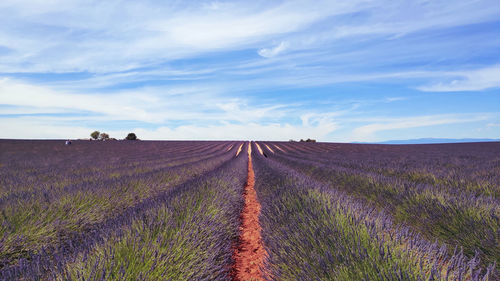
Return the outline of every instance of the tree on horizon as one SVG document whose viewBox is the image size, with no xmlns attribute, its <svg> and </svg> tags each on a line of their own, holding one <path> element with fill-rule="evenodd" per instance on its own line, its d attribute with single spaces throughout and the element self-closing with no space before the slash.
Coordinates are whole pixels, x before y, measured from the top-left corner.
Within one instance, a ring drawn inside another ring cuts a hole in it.
<svg viewBox="0 0 500 281">
<path fill-rule="evenodd" d="M 137 140 L 137 135 L 136 137 L 135 133 L 129 133 L 126 138 L 126 140 Z"/>
<path fill-rule="evenodd" d="M 95 131 L 90 134 L 90 135 L 93 139 L 97 140 L 99 138 L 100 134 L 100 133 L 99 131 Z"/>
</svg>

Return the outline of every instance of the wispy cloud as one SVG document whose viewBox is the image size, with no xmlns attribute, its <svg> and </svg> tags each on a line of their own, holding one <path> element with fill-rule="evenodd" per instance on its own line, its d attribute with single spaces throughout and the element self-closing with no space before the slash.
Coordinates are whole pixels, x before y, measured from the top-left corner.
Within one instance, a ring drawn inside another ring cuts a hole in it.
<svg viewBox="0 0 500 281">
<path fill-rule="evenodd" d="M 390 98 L 386 98 L 385 101 L 391 103 L 389 102 L 393 102 L 407 100 L 407 98 L 405 97 L 388 97 Z"/>
<path fill-rule="evenodd" d="M 286 141 L 290 139 L 298 139 L 312 137 L 322 141 L 328 141 L 328 135 L 336 130 L 338 125 L 333 122 L 324 120 L 314 124 L 297 124 L 281 123 L 261 124 L 252 122 L 243 124 L 224 123 L 217 125 L 201 125 L 193 124 L 170 127 L 164 126 L 153 128 L 135 127 L 131 127 L 127 130 L 106 130 L 112 137 L 121 138 L 125 137 L 131 131 L 135 132 L 141 139 L 152 140 L 264 140 L 279 140 Z M 38 117 L 22 117 L 20 118 L 7 118 L 0 125 L 0 138 L 42 138 L 49 139 L 84 138 L 89 136 L 90 132 L 98 128 L 79 125 L 79 122 L 65 122 L 50 120 Z"/>
<path fill-rule="evenodd" d="M 445 92 L 468 91 L 478 91 L 486 89 L 500 87 L 500 65 L 495 65 L 495 66 L 468 71 L 454 72 L 447 73 L 449 77 L 456 77 L 448 82 L 441 82 L 427 86 L 418 87 L 419 90 L 433 92 Z"/>
<path fill-rule="evenodd" d="M 375 134 L 379 132 L 402 129 L 408 129 L 420 127 L 426 127 L 439 125 L 454 124 L 473 122 L 488 120 L 489 116 L 486 114 L 475 115 L 465 114 L 460 115 L 430 115 L 410 117 L 400 118 L 388 118 L 384 121 L 369 124 L 358 127 L 353 130 L 353 139 L 365 141 L 373 140 Z"/>
<path fill-rule="evenodd" d="M 251 4 L 243 2 L 225 5 L 214 3 L 208 5 L 213 9 L 206 9 L 207 5 L 162 5 L 155 3 L 113 1 L 109 2 L 67 1 L 55 1 L 45 6 L 36 2 L 28 4 L 21 1 L 3 1 L 0 7 L 4 11 L 0 23 L 11 28 L 0 28 L 0 42 L 4 42 L 6 48 L 13 50 L 12 54 L 0 65 L 0 71 L 8 72 L 37 71 L 81 71 L 104 72 L 128 69 L 150 65 L 152 61 L 166 61 L 198 55 L 205 52 L 256 47 L 273 36 L 301 30 L 316 21 L 335 13 L 335 7 L 341 12 L 351 9 L 356 5 L 332 5 L 322 2 L 312 5 L 299 1 L 293 1 L 269 5 Z M 17 34 L 25 33 L 23 38 Z"/>
<path fill-rule="evenodd" d="M 91 94 L 75 93 L 53 89 L 46 86 L 34 85 L 10 79 L 3 78 L 0 82 L 0 96 L 1 104 L 15 106 L 18 114 L 42 113 L 47 114 L 72 112 L 80 115 L 84 115 L 86 119 L 93 119 L 86 114 L 92 113 L 102 120 L 132 120 L 156 124 L 160 124 L 169 121 L 202 122 L 238 122 L 245 123 L 266 120 L 270 122 L 286 116 L 288 104 L 257 105 L 251 105 L 247 99 L 241 98 L 229 98 L 219 94 L 217 88 L 193 88 L 186 86 L 151 88 L 144 88 L 118 91 L 111 93 L 95 93 Z M 13 114 L 12 110 L 0 109 L 1 114 Z"/>
<path fill-rule="evenodd" d="M 138 95 L 132 93 L 128 93 L 105 95 L 89 95 L 59 92 L 46 87 L 39 86 L 22 83 L 3 78 L 0 82 L 0 97 L 3 104 L 26 107 L 33 107 L 41 109 L 44 112 L 58 112 L 70 110 L 76 111 L 91 112 L 104 115 L 108 118 L 115 119 L 120 119 L 137 120 L 151 122 L 160 121 L 164 120 L 147 109 L 161 100 L 145 92 Z"/>
<path fill-rule="evenodd" d="M 263 124 L 256 123 L 240 124 L 228 124 L 216 126 L 198 126 L 194 125 L 182 126 L 174 128 L 162 127 L 154 130 L 136 129 L 139 134 L 149 139 L 204 139 L 225 140 L 229 139 L 256 140 L 274 140 L 287 141 L 290 139 L 299 139 L 311 136 L 324 141 L 328 139 L 328 135 L 336 130 L 337 124 L 330 122 L 324 122 L 314 125 L 294 125 L 285 123 Z"/>
<path fill-rule="evenodd" d="M 307 1 L 286 1 L 281 3 L 239 2 L 180 3 L 167 5 L 160 2 L 90 1 L 51 1 L 47 3 L 40 1 L 5 1 L 1 3 L 0 37 L 3 47 L 11 50 L 10 55 L 3 58 L 0 71 L 7 72 L 40 71 L 77 71 L 108 72 L 147 66 L 154 62 L 196 56 L 207 52 L 251 48 L 262 49 L 264 54 L 272 54 L 284 48 L 285 42 L 272 49 L 263 46 L 271 40 L 288 38 L 302 48 L 316 48 L 340 37 L 347 37 L 385 34 L 389 35 L 406 34 L 430 28 L 457 26 L 495 19 L 499 13 L 494 1 L 465 1 L 451 5 L 446 1 L 400 3 L 384 0 L 377 2 L 361 0 L 351 1 L 316 1 L 313 6 Z M 329 28 L 311 28 L 324 21 Z"/>
<path fill-rule="evenodd" d="M 273 57 L 279 54 L 284 51 L 285 51 L 288 46 L 288 43 L 283 41 L 283 42 L 272 48 L 263 48 L 258 51 L 258 53 L 260 56 L 268 58 Z"/>
</svg>

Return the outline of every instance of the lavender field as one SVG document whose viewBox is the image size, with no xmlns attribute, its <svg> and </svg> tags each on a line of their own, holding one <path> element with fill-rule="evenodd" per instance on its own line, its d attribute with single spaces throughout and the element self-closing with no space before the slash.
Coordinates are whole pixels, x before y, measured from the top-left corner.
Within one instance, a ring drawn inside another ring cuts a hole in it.
<svg viewBox="0 0 500 281">
<path fill-rule="evenodd" d="M 242 280 L 235 272 L 235 252 L 241 240 L 241 222 L 246 199 L 245 185 L 251 168 L 255 174 L 254 185 L 259 205 L 260 233 L 265 255 L 257 280 L 499 280 L 497 265 L 500 261 L 500 143 L 437 144 L 431 145 L 379 145 L 324 143 L 216 141 L 76 141 L 66 147 L 62 141 L 0 141 L 0 280 Z"/>
</svg>

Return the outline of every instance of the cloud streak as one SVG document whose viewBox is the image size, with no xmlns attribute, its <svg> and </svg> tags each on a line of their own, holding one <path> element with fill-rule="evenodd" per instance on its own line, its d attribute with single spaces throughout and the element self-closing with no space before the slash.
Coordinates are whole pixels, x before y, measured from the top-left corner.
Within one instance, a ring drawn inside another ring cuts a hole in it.
<svg viewBox="0 0 500 281">
<path fill-rule="evenodd" d="M 458 79 L 453 79 L 449 82 L 441 82 L 427 86 L 422 86 L 417 89 L 422 91 L 433 92 L 446 92 L 469 91 L 478 91 L 487 89 L 500 87 L 500 65 L 495 65 L 495 66 L 479 69 L 469 71 L 455 72 L 448 73 L 449 76 L 457 78 Z"/>
<path fill-rule="evenodd" d="M 97 119 L 106 120 L 138 121 L 155 124 L 159 124 L 169 121 L 204 122 L 210 121 L 215 122 L 236 122 L 245 123 L 265 120 L 270 121 L 276 120 L 286 115 L 288 104 L 251 106 L 246 99 L 238 98 L 228 99 L 218 94 L 217 89 L 209 88 L 172 87 L 168 88 L 147 88 L 119 91 L 111 93 L 95 93 L 91 94 L 75 93 L 53 89 L 47 86 L 33 85 L 10 79 L 3 78 L 0 82 L 0 99 L 2 104 L 16 107 L 16 112 L 25 114 L 42 113 L 46 114 L 55 113 L 66 113 L 71 112 L 76 113 L 89 120 L 88 113 L 95 115 Z M 7 114 L 13 114 L 12 109 L 2 109 L 0 113 Z"/>
<path fill-rule="evenodd" d="M 276 4 L 257 2 L 251 4 L 245 1 L 228 3 L 217 2 L 167 5 L 154 2 L 102 1 L 51 1 L 47 3 L 36 1 L 5 1 L 0 4 L 1 17 L 0 40 L 4 48 L 11 50 L 10 55 L 3 57 L 0 72 L 47 71 L 63 72 L 74 71 L 108 72 L 147 66 L 159 60 L 164 61 L 195 56 L 208 52 L 251 48 L 260 49 L 264 57 L 280 53 L 286 46 L 284 38 L 289 38 L 297 48 L 316 48 L 339 38 L 372 35 L 398 35 L 412 33 L 431 28 L 457 26 L 495 19 L 499 13 L 494 1 L 464 1 L 451 7 L 447 1 L 434 1 L 430 3 L 418 1 L 402 4 L 390 1 L 316 1 L 313 6 L 307 1 L 287 1 Z M 277 39 L 283 42 L 274 48 L 262 48 L 271 39 Z M 358 14 L 365 15 L 357 21 L 345 20 Z M 332 28 L 312 28 L 323 22 Z"/>
<path fill-rule="evenodd" d="M 287 49 L 288 45 L 288 43 L 283 41 L 283 42 L 272 48 L 263 48 L 258 51 L 258 54 L 261 56 L 266 58 L 270 58 L 275 56 L 281 53 Z"/>
<path fill-rule="evenodd" d="M 489 116 L 483 114 L 478 116 L 476 115 L 472 116 L 468 115 L 433 115 L 409 117 L 392 119 L 389 119 L 382 122 L 373 123 L 361 126 L 353 130 L 353 138 L 359 140 L 372 140 L 375 134 L 379 132 L 383 132 L 392 130 L 405 129 L 405 130 L 413 128 L 434 126 L 441 125 L 458 124 L 463 123 L 483 121 L 489 119 Z"/>
<path fill-rule="evenodd" d="M 139 138 L 146 140 L 276 140 L 287 141 L 290 139 L 298 139 L 306 137 L 313 136 L 320 140 L 327 141 L 328 135 L 337 129 L 337 123 L 323 121 L 314 125 L 294 125 L 285 123 L 281 124 L 276 123 L 270 124 L 246 123 L 248 124 L 231 124 L 209 125 L 205 126 L 192 124 L 175 127 L 168 127 L 164 126 L 151 129 L 140 127 L 127 130 L 104 130 L 113 137 L 118 138 L 124 138 L 131 131 L 135 132 Z M 1 134 L 0 138 L 8 138 L 14 136 L 21 139 L 40 138 L 47 139 L 86 138 L 95 128 L 75 125 L 70 123 L 48 122 L 42 118 L 30 118 L 25 117 L 7 120 L 0 125 Z M 5 132 L 9 132 L 8 136 Z"/>
</svg>

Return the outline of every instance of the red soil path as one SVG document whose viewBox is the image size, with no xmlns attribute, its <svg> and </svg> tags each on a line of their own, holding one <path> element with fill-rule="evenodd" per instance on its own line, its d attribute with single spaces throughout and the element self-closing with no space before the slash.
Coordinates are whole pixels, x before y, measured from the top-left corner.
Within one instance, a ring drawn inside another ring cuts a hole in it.
<svg viewBox="0 0 500 281">
<path fill-rule="evenodd" d="M 282 148 L 277 145 L 274 145 L 276 148 L 283 152 L 285 152 Z"/>
<path fill-rule="evenodd" d="M 274 149 L 273 151 L 267 144 L 263 144 L 273 153 L 274 153 Z"/>
<path fill-rule="evenodd" d="M 243 146 L 243 142 L 239 147 L 237 151 L 236 156 L 237 157 L 241 151 Z"/>
<path fill-rule="evenodd" d="M 261 155 L 263 155 L 263 151 L 258 143 L 255 143 L 257 147 L 257 148 Z"/>
<path fill-rule="evenodd" d="M 244 193 L 245 205 L 241 217 L 242 222 L 240 228 L 240 236 L 239 238 L 240 244 L 234 253 L 234 257 L 235 261 L 233 279 L 238 281 L 247 280 L 264 280 L 262 271 L 260 270 L 263 268 L 266 252 L 263 246 L 261 235 L 261 227 L 259 223 L 259 216 L 261 208 L 259 201 L 258 203 L 256 192 L 254 188 L 255 181 L 251 155 L 251 144 L 248 147 L 248 171 L 247 182 L 245 186 Z"/>
</svg>

